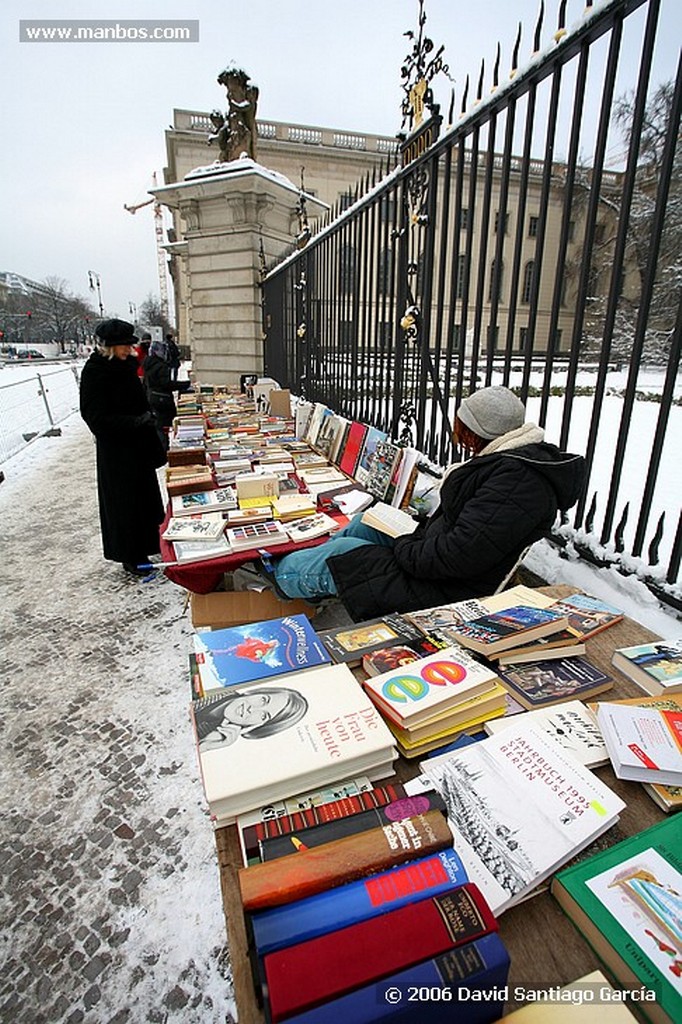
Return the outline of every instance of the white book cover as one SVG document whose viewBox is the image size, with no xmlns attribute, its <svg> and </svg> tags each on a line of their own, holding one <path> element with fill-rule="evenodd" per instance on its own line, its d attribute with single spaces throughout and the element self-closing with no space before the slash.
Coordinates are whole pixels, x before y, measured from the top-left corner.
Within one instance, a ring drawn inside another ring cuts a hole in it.
<svg viewBox="0 0 682 1024">
<path fill-rule="evenodd" d="M 509 729 L 453 753 L 421 762 L 419 767 L 445 799 L 455 849 L 462 859 L 470 881 L 478 885 L 496 916 L 525 897 L 530 891 L 615 823 L 626 804 L 594 775 L 562 749 L 557 741 L 517 715 Z"/>
<path fill-rule="evenodd" d="M 540 708 L 524 712 L 524 720 L 538 727 L 559 742 L 563 749 L 587 768 L 593 768 L 608 763 L 609 756 L 595 716 L 583 703 L 577 700 L 573 700 L 545 708 Z M 484 723 L 484 729 L 490 735 L 494 735 L 510 727 L 514 722 L 514 718 L 504 716 Z"/>
<path fill-rule="evenodd" d="M 223 533 L 226 525 L 221 513 L 210 513 L 197 517 L 186 516 L 170 519 L 168 524 L 162 535 L 164 539 L 171 541 L 197 541 L 212 542 L 218 539 Z"/>
<path fill-rule="evenodd" d="M 354 774 L 362 774 L 396 756 L 390 732 L 346 665 L 332 665 L 307 670 L 281 681 L 267 680 L 242 692 L 232 691 L 193 702 L 191 707 L 206 798 L 213 814 L 232 817 L 261 806 L 264 802 L 284 799 L 309 788 L 330 784 Z"/>
<path fill-rule="evenodd" d="M 213 542 L 201 541 L 173 541 L 173 548 L 176 560 L 179 563 L 208 560 L 223 557 L 231 552 L 231 547 L 225 536 L 225 534 Z"/>
<path fill-rule="evenodd" d="M 494 671 L 477 661 L 465 650 L 453 645 L 400 667 L 365 680 L 363 684 L 369 695 L 400 725 L 413 726 L 472 698 L 485 693 L 499 680 Z"/>
<path fill-rule="evenodd" d="M 616 776 L 621 779 L 673 786 L 682 786 L 682 712 L 657 707 L 600 702 L 597 707 L 597 718 Z"/>
<path fill-rule="evenodd" d="M 331 533 L 339 528 L 339 523 L 327 514 L 323 513 L 318 513 L 303 517 L 285 524 L 285 528 L 290 540 L 295 543 L 306 541 Z"/>
</svg>

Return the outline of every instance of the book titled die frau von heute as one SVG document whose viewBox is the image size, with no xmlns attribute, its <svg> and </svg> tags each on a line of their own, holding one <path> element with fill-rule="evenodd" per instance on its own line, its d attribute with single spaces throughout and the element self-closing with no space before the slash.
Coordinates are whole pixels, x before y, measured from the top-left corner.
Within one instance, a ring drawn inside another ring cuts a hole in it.
<svg viewBox="0 0 682 1024">
<path fill-rule="evenodd" d="M 389 773 L 395 756 L 391 734 L 346 665 L 324 665 L 281 678 L 266 679 L 245 688 L 230 687 L 193 702 L 190 711 L 196 737 L 204 788 L 210 811 L 227 822 L 242 813 L 302 791 L 329 784 L 355 774 Z"/>
<path fill-rule="evenodd" d="M 227 688 L 238 686 L 329 663 L 332 659 L 306 617 L 300 614 L 266 621 L 227 628 L 194 635 L 193 640 L 198 670 L 205 695 Z"/>
<path fill-rule="evenodd" d="M 626 804 L 547 734 L 518 715 L 507 730 L 454 753 L 421 762 L 420 768 L 445 798 L 449 822 L 455 836 L 454 845 L 460 855 L 470 879 L 478 884 L 496 915 L 516 903 L 561 866 L 614 824 Z"/>
</svg>

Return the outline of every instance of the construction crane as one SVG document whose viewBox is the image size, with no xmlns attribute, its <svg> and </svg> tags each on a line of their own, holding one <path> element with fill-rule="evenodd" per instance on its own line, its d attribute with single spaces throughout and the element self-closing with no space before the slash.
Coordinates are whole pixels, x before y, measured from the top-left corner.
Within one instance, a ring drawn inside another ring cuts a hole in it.
<svg viewBox="0 0 682 1024">
<path fill-rule="evenodd" d="M 163 247 L 164 241 L 162 205 L 153 197 L 136 204 L 124 204 L 124 209 L 134 215 L 139 209 L 153 204 L 153 210 L 156 240 L 157 258 L 157 263 L 159 282 L 161 311 L 166 321 L 169 322 L 169 302 L 166 273 L 166 256 Z M 157 184 L 156 173 L 153 173 L 153 184 L 155 188 Z"/>
</svg>

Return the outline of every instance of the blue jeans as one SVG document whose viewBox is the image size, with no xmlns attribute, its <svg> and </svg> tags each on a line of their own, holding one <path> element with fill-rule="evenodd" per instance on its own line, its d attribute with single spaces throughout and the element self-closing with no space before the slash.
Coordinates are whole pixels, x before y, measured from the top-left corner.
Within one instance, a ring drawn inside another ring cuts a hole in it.
<svg viewBox="0 0 682 1024">
<path fill-rule="evenodd" d="M 324 543 L 315 547 L 293 552 L 284 556 L 273 563 L 274 574 L 278 587 L 291 598 L 316 599 L 337 594 L 337 589 L 326 559 L 336 555 L 340 555 L 369 544 L 375 544 L 392 547 L 395 539 L 362 523 L 361 514 L 357 514 L 346 526 L 334 534 Z"/>
</svg>

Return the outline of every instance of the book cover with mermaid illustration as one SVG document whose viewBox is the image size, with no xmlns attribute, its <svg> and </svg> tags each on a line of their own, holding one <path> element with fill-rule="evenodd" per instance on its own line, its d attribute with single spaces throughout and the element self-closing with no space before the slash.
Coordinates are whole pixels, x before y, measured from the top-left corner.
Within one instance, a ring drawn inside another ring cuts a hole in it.
<svg viewBox="0 0 682 1024">
<path fill-rule="evenodd" d="M 236 685 L 241 687 L 245 684 L 329 663 L 331 658 L 322 642 L 305 615 L 299 614 L 276 619 L 195 634 L 193 638 L 197 669 L 202 696 Z"/>
</svg>

